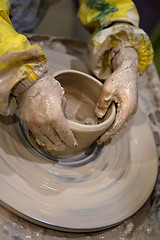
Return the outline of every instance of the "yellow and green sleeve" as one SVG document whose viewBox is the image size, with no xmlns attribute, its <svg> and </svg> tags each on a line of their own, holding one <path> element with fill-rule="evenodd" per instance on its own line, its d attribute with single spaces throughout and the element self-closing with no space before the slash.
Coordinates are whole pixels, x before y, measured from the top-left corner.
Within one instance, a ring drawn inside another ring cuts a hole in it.
<svg viewBox="0 0 160 240">
<path fill-rule="evenodd" d="M 142 74 L 152 62 L 153 58 L 153 49 L 150 40 L 148 36 L 143 30 L 138 27 L 139 23 L 139 16 L 136 8 L 134 4 L 131 0 L 79 0 L 80 6 L 79 10 L 78 15 L 83 25 L 92 33 L 91 38 L 88 44 L 89 52 L 89 66 L 96 76 L 100 78 L 105 80 L 112 70 L 111 61 L 114 56 L 119 50 L 122 47 L 132 47 L 136 49 L 138 53 L 139 59 L 139 73 Z"/>
<path fill-rule="evenodd" d="M 138 28 L 139 20 L 138 14 L 135 6 L 131 0 L 113 0 L 109 1 L 103 0 L 80 0 L 79 16 L 82 23 L 92 34 L 91 38 L 88 44 L 89 49 L 90 67 L 93 72 L 101 79 L 106 79 L 112 70 L 111 61 L 113 57 L 114 53 L 118 52 L 120 48 L 129 46 L 133 47 L 137 50 L 139 57 L 139 72 L 143 73 L 147 67 L 151 64 L 153 56 L 153 50 L 149 39 L 146 33 L 142 29 Z M 7 115 L 12 113 L 16 109 L 17 105 L 15 100 L 15 96 L 22 92 L 41 76 L 42 76 L 47 69 L 47 65 L 46 64 L 47 60 L 41 48 L 36 44 L 31 46 L 27 39 L 24 35 L 17 33 L 14 29 L 9 18 L 10 0 L 0 0 L 0 114 L 4 114 Z"/>
<path fill-rule="evenodd" d="M 0 3 L 0 114 L 7 115 L 12 113 L 17 107 L 16 101 L 14 96 L 15 96 L 22 92 L 36 81 L 39 77 L 43 75 L 46 70 L 46 64 L 47 60 L 43 52 L 40 47 L 36 44 L 31 46 L 27 39 L 24 35 L 20 34 L 15 31 L 9 18 L 10 2 L 9 0 L 1 0 Z"/>
</svg>

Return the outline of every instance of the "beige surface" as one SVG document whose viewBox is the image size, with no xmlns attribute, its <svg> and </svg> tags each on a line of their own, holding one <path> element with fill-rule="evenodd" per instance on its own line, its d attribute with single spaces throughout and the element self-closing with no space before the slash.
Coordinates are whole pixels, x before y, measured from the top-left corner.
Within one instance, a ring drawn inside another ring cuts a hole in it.
<svg viewBox="0 0 160 240">
<path fill-rule="evenodd" d="M 140 240 L 144 239 L 149 240 L 157 240 L 160 236 L 160 210 L 159 206 L 160 198 L 160 181 L 159 175 L 153 192 L 146 204 L 132 217 L 120 224 L 119 226 L 103 231 L 91 233 L 83 233 L 77 234 L 51 230 L 39 226 L 28 222 L 19 217 L 18 217 L 2 207 L 0 207 L 0 240 L 20 240 L 24 239 L 43 240 L 51 240 L 55 239 L 64 240 L 74 239 L 85 240 L 100 240 L 104 239 L 115 240 Z M 156 148 L 160 157 L 160 144 L 159 140 L 160 132 L 160 123 L 156 109 L 157 102 L 154 100 L 154 96 L 160 91 L 160 84 L 154 67 L 151 67 L 141 78 L 139 84 L 140 106 L 142 107 L 143 115 L 151 128 L 156 141 Z M 84 45 L 74 42 L 68 43 L 70 46 L 70 52 L 74 53 L 80 58 L 78 59 L 68 54 L 66 58 L 64 58 L 64 65 L 62 66 L 57 62 L 55 62 L 54 67 L 51 63 L 50 70 L 52 71 L 64 69 L 66 67 L 65 63 L 73 69 L 81 70 L 84 69 L 88 74 L 88 71 L 85 65 L 84 56 L 85 52 L 84 49 Z M 57 41 L 52 38 L 35 36 L 30 38 L 33 42 L 38 41 L 44 49 L 45 43 L 52 48 L 58 49 L 60 47 L 65 51 L 63 47 L 62 41 Z M 47 56 L 52 57 L 52 51 L 48 51 L 45 49 Z M 148 179 L 150 179 L 150 172 L 148 175 Z M 144 189 L 141 189 L 141 195 Z M 9 149 L 7 145 L 5 149 Z M 148 89 L 148 83 L 150 86 Z M 159 101 L 158 97 L 157 101 Z M 146 134 L 144 138 L 145 140 Z"/>
<path fill-rule="evenodd" d="M 1 131 L 0 150 L 1 159 L 0 180 L 0 195 L 1 201 L 20 216 L 32 222 L 55 229 L 65 229 L 68 231 L 93 231 L 114 225 L 128 218 L 141 208 L 148 198 L 151 193 L 155 183 L 157 172 L 157 155 L 154 142 L 151 131 L 146 122 L 141 112 L 139 110 L 135 117 L 124 131 L 109 144 L 101 148 L 93 147 L 89 149 L 88 153 L 81 155 L 76 158 L 66 159 L 61 159 L 49 156 L 38 149 L 33 148 L 22 133 L 16 118 L 10 119 L 3 124 L 1 118 L 1 123 L 0 127 Z M 145 132 L 145 140 L 143 137 Z"/>
<path fill-rule="evenodd" d="M 130 122 L 125 130 L 120 133 L 112 142 L 101 147 L 93 146 L 85 153 L 75 158 L 59 159 L 45 153 L 42 149 L 33 147 L 31 143 L 25 134 L 25 131 L 18 121 L 18 117 L 10 118 L 1 118 L 0 129 L 1 127 L 0 150 L 1 160 L 0 179 L 0 197 L 3 204 L 8 206 L 9 209 L 26 219 L 41 225 L 57 229 L 66 229 L 69 231 L 94 231 L 97 229 L 105 228 L 118 223 L 129 217 L 142 207 L 150 195 L 155 183 L 157 172 L 157 154 L 155 144 L 152 133 L 140 109 L 136 115 Z M 46 51 L 50 47 L 43 44 L 43 48 L 48 57 L 49 63 L 53 72 L 59 70 L 58 68 L 64 69 L 78 67 L 77 62 L 81 62 L 83 49 L 82 45 L 65 41 L 59 41 L 50 39 L 50 45 L 52 41 L 52 51 Z M 70 64 L 74 61 L 76 60 L 76 64 Z"/>
</svg>

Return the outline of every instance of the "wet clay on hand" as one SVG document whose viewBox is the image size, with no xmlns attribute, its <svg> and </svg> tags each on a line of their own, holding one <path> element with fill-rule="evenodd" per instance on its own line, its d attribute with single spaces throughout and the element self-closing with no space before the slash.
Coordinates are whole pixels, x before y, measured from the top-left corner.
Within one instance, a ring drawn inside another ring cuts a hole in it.
<svg viewBox="0 0 160 240">
<path fill-rule="evenodd" d="M 112 101 L 117 104 L 117 111 L 116 118 L 113 124 L 109 130 L 101 136 L 99 141 L 100 143 L 104 141 L 117 134 L 126 124 L 131 117 L 136 113 L 138 101 L 138 90 L 137 88 L 139 75 L 138 72 L 138 56 L 137 51 L 132 48 L 128 47 L 126 48 L 122 48 L 116 55 L 112 61 L 113 72 L 105 82 L 97 103 L 96 113 L 98 117 L 103 117 Z"/>
<path fill-rule="evenodd" d="M 60 150 L 65 149 L 66 145 L 73 146 L 77 144 L 76 140 L 70 128 L 66 118 L 64 116 L 63 109 L 62 109 L 65 102 L 64 95 L 64 91 L 59 82 L 54 79 L 52 75 L 47 75 L 39 80 L 27 90 L 22 94 L 18 97 L 19 104 L 19 108 L 21 116 L 23 120 L 27 125 L 30 130 L 34 136 L 39 145 L 46 149 L 50 151 L 53 150 Z"/>
</svg>

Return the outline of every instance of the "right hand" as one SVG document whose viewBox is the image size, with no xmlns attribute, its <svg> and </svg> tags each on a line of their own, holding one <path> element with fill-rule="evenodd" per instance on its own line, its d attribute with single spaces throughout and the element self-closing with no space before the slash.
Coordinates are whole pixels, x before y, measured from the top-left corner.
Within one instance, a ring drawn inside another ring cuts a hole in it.
<svg viewBox="0 0 160 240">
<path fill-rule="evenodd" d="M 65 99 L 64 96 L 64 91 L 59 82 L 58 82 L 51 76 L 47 75 L 36 82 L 28 89 L 18 97 L 19 108 L 21 116 L 23 120 L 31 131 L 37 142 L 40 145 L 47 150 L 50 151 L 54 150 L 59 151 L 64 150 L 68 146 L 73 146 L 78 144 L 74 136 L 64 115 L 62 107 Z"/>
<path fill-rule="evenodd" d="M 117 104 L 117 111 L 114 123 L 112 125 L 99 139 L 99 143 L 106 141 L 116 135 L 120 130 L 124 128 L 129 119 L 131 119 L 137 110 L 138 102 L 138 81 L 139 77 L 138 68 L 138 55 L 135 49 L 130 47 L 122 48 L 116 55 L 112 61 L 113 72 L 106 80 L 103 87 L 98 100 L 97 105 L 95 112 L 98 117 L 103 117 L 107 111 L 111 103 L 114 102 Z"/>
</svg>

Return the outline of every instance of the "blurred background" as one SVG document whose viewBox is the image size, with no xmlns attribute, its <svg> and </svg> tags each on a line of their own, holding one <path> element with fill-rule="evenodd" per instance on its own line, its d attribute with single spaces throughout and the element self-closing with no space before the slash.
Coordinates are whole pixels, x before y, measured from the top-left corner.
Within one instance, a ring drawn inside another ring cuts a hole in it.
<svg viewBox="0 0 160 240">
<path fill-rule="evenodd" d="M 59 0 L 56 4 L 51 4 L 47 10 L 46 14 L 45 14 L 43 19 L 34 31 L 35 33 L 40 34 L 51 35 L 58 36 L 62 36 L 68 38 L 72 38 L 84 40 L 88 37 L 88 33 L 84 28 L 79 21 L 77 17 L 77 13 L 78 7 L 75 0 Z"/>
</svg>

